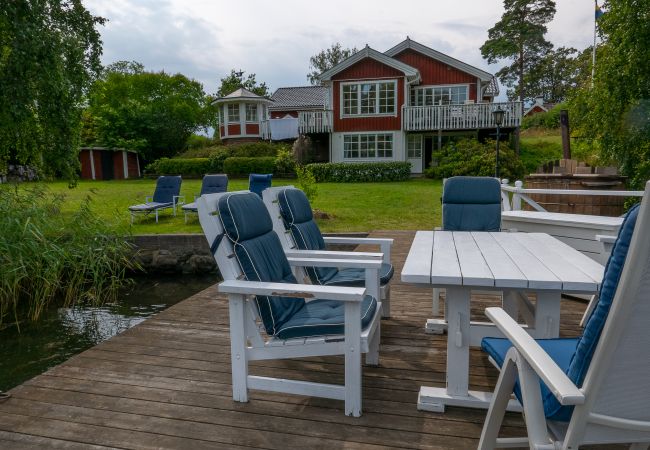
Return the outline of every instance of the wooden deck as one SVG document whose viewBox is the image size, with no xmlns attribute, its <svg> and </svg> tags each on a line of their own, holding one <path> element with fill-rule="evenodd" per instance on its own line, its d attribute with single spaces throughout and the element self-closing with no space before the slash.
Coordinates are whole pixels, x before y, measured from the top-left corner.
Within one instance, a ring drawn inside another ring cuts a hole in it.
<svg viewBox="0 0 650 450">
<path fill-rule="evenodd" d="M 399 274 L 415 232 L 373 232 L 374 237 L 395 237 L 393 252 L 396 274 L 392 287 L 392 319 L 382 321 L 380 367 L 363 367 L 363 416 L 357 419 L 343 416 L 343 402 L 252 391 L 249 404 L 235 403 L 231 398 L 227 304 L 212 287 L 176 305 L 135 327 L 81 354 L 12 390 L 12 397 L 0 405 L 0 449 L 61 448 L 187 449 L 242 448 L 287 449 L 334 448 L 385 448 L 468 449 L 476 446 L 486 412 L 459 408 L 448 408 L 445 414 L 428 413 L 416 411 L 417 393 L 421 385 L 444 386 L 446 336 L 424 335 L 423 326 L 431 311 L 431 290 L 401 284 Z M 258 363 L 250 371 L 255 374 L 278 375 L 316 381 L 343 382 L 342 356 Z M 497 373 L 478 349 L 472 349 L 470 383 L 472 389 L 493 390 Z M 576 335 L 585 302 L 563 300 L 561 333 L 566 336 Z M 523 432 L 520 415 L 507 416 L 504 433 L 509 435 Z M 495 298 L 475 298 L 474 314 L 479 315 L 486 304 L 495 304 Z"/>
</svg>

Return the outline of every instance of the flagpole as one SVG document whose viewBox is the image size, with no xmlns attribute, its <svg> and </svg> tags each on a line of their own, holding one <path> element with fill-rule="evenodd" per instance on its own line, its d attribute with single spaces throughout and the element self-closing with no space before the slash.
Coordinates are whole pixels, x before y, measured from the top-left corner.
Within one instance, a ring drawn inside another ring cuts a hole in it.
<svg viewBox="0 0 650 450">
<path fill-rule="evenodd" d="M 594 85 L 595 72 L 596 56 L 596 47 L 597 25 L 597 18 L 595 13 L 594 16 L 594 33 L 593 38 L 592 61 L 591 85 L 592 89 Z M 598 9 L 597 0 L 594 0 L 595 4 L 595 10 L 597 10 Z"/>
</svg>

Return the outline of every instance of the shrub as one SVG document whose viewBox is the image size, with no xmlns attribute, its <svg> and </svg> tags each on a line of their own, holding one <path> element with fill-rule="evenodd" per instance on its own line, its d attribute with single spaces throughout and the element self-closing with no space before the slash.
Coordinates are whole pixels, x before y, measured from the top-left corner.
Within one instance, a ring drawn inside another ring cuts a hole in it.
<svg viewBox="0 0 650 450">
<path fill-rule="evenodd" d="M 221 143 L 220 138 L 219 140 L 218 135 L 213 138 L 208 137 L 203 135 L 191 134 L 186 143 L 187 149 L 200 149 L 214 146 Z"/>
<path fill-rule="evenodd" d="M 297 182 L 298 188 L 304 192 L 310 203 L 316 198 L 317 194 L 317 189 L 316 180 L 312 172 L 308 169 L 300 165 L 296 165 L 295 170 L 297 177 Z"/>
<path fill-rule="evenodd" d="M 291 151 L 287 148 L 288 149 L 279 149 L 275 162 L 275 173 L 280 174 L 287 175 L 295 173 L 297 170 L 296 166 L 296 162 L 293 155 Z"/>
<path fill-rule="evenodd" d="M 552 129 L 556 129 L 560 127 L 560 111 L 567 108 L 565 104 L 558 104 L 547 112 L 543 112 L 528 116 L 523 118 L 521 127 L 524 129 L 537 128 Z"/>
<path fill-rule="evenodd" d="M 65 199 L 63 195 L 55 195 L 40 187 L 34 188 L 0 185 L 0 297 L 0 323 L 11 312 L 17 322 L 25 316 L 35 321 L 44 309 L 55 300 L 68 307 L 78 302 L 97 304 L 107 300 L 115 301 L 119 289 L 127 282 L 126 271 L 138 268 L 131 258 L 132 250 L 125 233 L 93 214 L 90 208 L 91 198 L 87 198 L 76 212 L 61 214 Z"/>
<path fill-rule="evenodd" d="M 212 173 L 224 173 L 224 164 L 225 160 L 231 156 L 229 151 L 224 148 L 218 150 L 210 156 L 209 161 L 210 159 L 210 169 Z"/>
<path fill-rule="evenodd" d="M 282 150 L 290 150 L 289 146 L 285 144 L 281 144 L 265 142 L 255 142 L 251 143 L 246 143 L 234 145 L 227 148 L 231 151 L 231 156 L 240 157 L 274 157 Z"/>
<path fill-rule="evenodd" d="M 370 163 L 316 163 L 305 166 L 314 175 L 316 182 L 372 182 L 401 181 L 406 180 L 410 177 L 411 165 L 407 162 L 374 162 Z"/>
<path fill-rule="evenodd" d="M 176 158 L 171 159 L 167 158 L 162 158 L 150 164 L 144 169 L 149 173 L 163 175 L 202 176 L 207 173 L 212 173 L 211 160 L 207 158 L 194 158 L 190 159 Z"/>
<path fill-rule="evenodd" d="M 251 173 L 259 173 L 263 174 L 268 173 L 274 173 L 276 157 L 228 157 L 223 164 L 223 171 L 230 176 L 246 176 Z"/>
<path fill-rule="evenodd" d="M 426 169 L 426 176 L 433 178 L 445 178 L 453 176 L 494 176 L 496 155 L 495 141 L 489 140 L 483 143 L 475 139 L 464 139 L 459 141 L 450 143 L 440 150 L 434 150 L 432 157 L 432 166 Z M 525 168 L 523 164 L 506 142 L 500 142 L 500 174 L 501 178 L 520 179 L 525 173 Z"/>
</svg>

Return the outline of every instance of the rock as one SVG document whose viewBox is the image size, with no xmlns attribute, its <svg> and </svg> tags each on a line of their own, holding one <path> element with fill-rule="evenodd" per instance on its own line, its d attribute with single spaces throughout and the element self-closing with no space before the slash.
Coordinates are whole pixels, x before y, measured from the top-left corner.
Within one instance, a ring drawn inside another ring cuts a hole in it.
<svg viewBox="0 0 650 450">
<path fill-rule="evenodd" d="M 190 273 L 208 273 L 216 271 L 216 263 L 213 257 L 206 255 L 194 254 L 188 259 L 187 263 L 190 267 Z"/>
<path fill-rule="evenodd" d="M 153 254 L 151 266 L 153 271 L 171 273 L 178 271 L 178 258 L 174 255 L 168 250 L 161 249 L 153 252 Z"/>
</svg>

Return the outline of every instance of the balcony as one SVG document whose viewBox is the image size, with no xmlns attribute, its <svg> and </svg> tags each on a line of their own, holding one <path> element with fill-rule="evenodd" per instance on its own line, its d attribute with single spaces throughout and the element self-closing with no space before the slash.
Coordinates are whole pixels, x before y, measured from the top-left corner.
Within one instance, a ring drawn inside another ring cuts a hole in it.
<svg viewBox="0 0 650 450">
<path fill-rule="evenodd" d="M 502 102 L 500 103 L 487 103 L 465 104 L 407 107 L 403 107 L 403 130 L 408 131 L 414 131 L 488 129 L 497 128 L 492 113 L 498 106 L 506 112 L 501 127 L 505 128 L 518 127 L 521 123 L 523 112 L 523 102 Z"/>
<path fill-rule="evenodd" d="M 262 140 L 267 140 L 271 138 L 270 126 L 269 125 L 269 120 L 260 120 L 259 125 L 259 132 L 260 138 L 264 139 Z"/>
<path fill-rule="evenodd" d="M 300 111 L 298 114 L 299 125 L 298 126 L 298 130 L 300 134 L 318 133 L 328 133 L 332 131 L 332 110 L 323 110 L 321 111 Z"/>
</svg>

